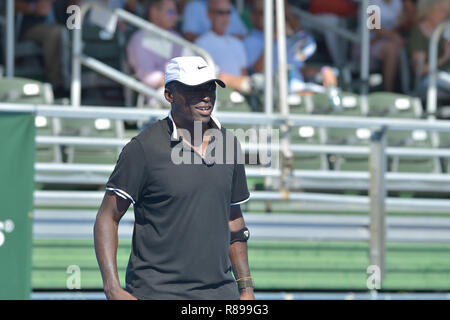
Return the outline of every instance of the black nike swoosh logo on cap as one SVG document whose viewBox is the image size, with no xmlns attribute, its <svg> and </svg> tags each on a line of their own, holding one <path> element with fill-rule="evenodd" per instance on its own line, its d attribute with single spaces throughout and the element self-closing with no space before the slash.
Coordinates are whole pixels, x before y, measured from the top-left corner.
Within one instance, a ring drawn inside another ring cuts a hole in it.
<svg viewBox="0 0 450 320">
<path fill-rule="evenodd" d="M 207 67 L 208 66 L 198 66 L 198 68 L 199 70 Z"/>
</svg>

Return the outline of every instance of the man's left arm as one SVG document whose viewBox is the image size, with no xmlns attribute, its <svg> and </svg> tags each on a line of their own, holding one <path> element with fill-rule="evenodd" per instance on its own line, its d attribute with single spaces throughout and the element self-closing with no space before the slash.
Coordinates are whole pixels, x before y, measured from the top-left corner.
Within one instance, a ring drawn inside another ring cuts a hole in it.
<svg viewBox="0 0 450 320">
<path fill-rule="evenodd" d="M 253 286 L 250 286 L 251 279 L 250 270 L 248 262 L 248 251 L 247 242 L 243 240 L 236 240 L 230 244 L 229 255 L 235 275 L 237 281 L 246 286 L 246 287 L 240 290 L 240 300 L 255 300 L 254 295 Z M 229 226 L 230 232 L 235 232 L 241 230 L 246 227 L 240 206 L 241 205 L 232 205 L 230 208 L 230 215 Z"/>
</svg>

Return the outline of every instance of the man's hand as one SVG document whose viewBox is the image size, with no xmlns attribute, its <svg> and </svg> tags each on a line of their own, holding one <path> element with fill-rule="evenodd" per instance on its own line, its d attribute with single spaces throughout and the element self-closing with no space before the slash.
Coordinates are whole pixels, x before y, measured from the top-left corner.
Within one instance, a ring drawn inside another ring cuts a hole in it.
<svg viewBox="0 0 450 320">
<path fill-rule="evenodd" d="M 323 80 L 323 86 L 327 88 L 330 86 L 337 87 L 337 78 L 332 68 L 326 66 L 321 69 Z"/>
<path fill-rule="evenodd" d="M 108 300 L 136 300 L 138 299 L 125 290 L 121 288 L 118 288 L 110 291 L 105 291 L 105 294 Z"/>
<path fill-rule="evenodd" d="M 250 288 L 245 288 L 241 290 L 240 296 L 240 300 L 255 300 L 253 289 L 253 288 L 248 287 Z"/>
</svg>

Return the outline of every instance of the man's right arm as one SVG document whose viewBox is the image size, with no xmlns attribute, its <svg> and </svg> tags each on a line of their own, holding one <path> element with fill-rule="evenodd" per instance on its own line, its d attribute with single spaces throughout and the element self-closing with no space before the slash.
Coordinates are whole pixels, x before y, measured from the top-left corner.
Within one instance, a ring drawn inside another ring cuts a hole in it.
<svg viewBox="0 0 450 320">
<path fill-rule="evenodd" d="M 118 225 L 121 218 L 127 211 L 132 201 L 121 198 L 111 191 L 106 191 L 105 195 L 97 215 L 94 227 L 94 236 L 95 250 L 103 281 L 104 291 L 107 298 L 113 300 L 128 300 L 136 298 L 122 288 L 118 277 L 116 255 L 117 257 L 118 237 Z"/>
</svg>

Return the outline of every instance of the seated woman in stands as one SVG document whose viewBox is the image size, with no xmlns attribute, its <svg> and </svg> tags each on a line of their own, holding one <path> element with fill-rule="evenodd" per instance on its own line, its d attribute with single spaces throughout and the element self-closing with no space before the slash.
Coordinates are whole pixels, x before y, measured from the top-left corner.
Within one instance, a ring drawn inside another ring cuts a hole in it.
<svg viewBox="0 0 450 320">
<path fill-rule="evenodd" d="M 395 91 L 395 83 L 397 75 L 399 63 L 400 50 L 405 47 L 406 42 L 402 34 L 410 25 L 411 18 L 410 1 L 394 0 L 370 0 L 368 4 L 378 6 L 380 10 L 381 28 L 371 30 L 370 56 L 380 61 L 382 65 L 383 85 L 385 91 Z"/>
<path fill-rule="evenodd" d="M 409 40 L 408 49 L 416 76 L 419 80 L 417 90 L 420 95 L 424 95 L 428 86 L 429 60 L 428 54 L 430 41 L 433 32 L 439 24 L 448 18 L 450 11 L 450 1 L 446 0 L 420 0 L 418 4 L 418 14 L 420 21 L 418 25 L 412 30 Z M 450 37 L 446 34 L 439 40 L 437 66 L 439 70 L 442 70 L 438 79 L 438 87 L 450 93 L 450 80 L 446 81 L 443 79 L 450 78 Z"/>
</svg>

